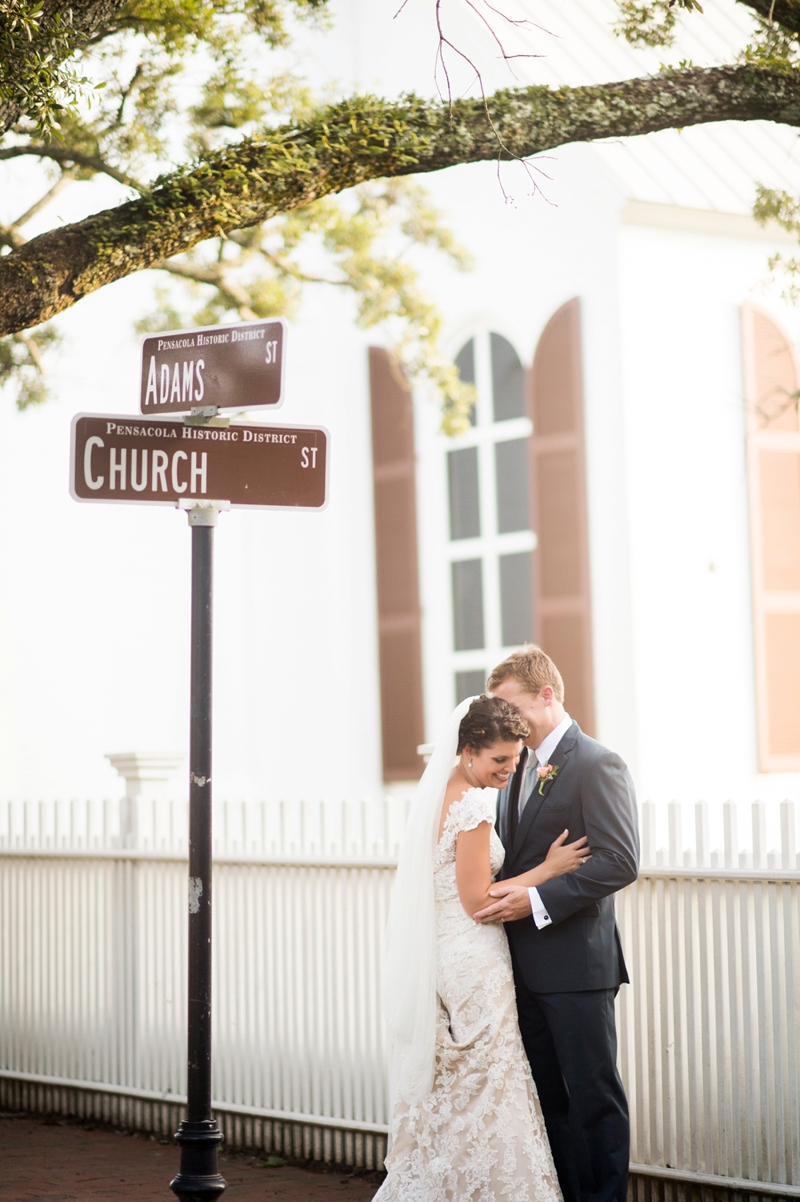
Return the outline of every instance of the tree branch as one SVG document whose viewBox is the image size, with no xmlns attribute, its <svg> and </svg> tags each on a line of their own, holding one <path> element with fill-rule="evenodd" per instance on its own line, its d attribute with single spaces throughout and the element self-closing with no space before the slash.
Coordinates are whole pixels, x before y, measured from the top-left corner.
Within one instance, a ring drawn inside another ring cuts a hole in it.
<svg viewBox="0 0 800 1202">
<path fill-rule="evenodd" d="M 154 269 L 162 270 L 171 274 L 194 282 L 208 285 L 217 289 L 224 298 L 230 302 L 233 307 L 237 309 L 244 320 L 256 320 L 257 315 L 250 306 L 251 299 L 246 289 L 230 278 L 222 267 L 215 265 L 194 265 L 177 262 L 164 262 L 153 265 Z"/>
<path fill-rule="evenodd" d="M 9 226 L 4 226 L 0 225 L 0 246 L 4 246 L 11 249 L 18 248 L 24 245 L 26 240 L 18 231 L 13 224 Z"/>
<path fill-rule="evenodd" d="M 12 249 L 22 247 L 28 241 L 21 231 L 22 227 L 40 211 L 61 191 L 71 182 L 73 177 L 71 171 L 63 169 L 58 178 L 45 193 L 38 198 L 25 212 L 7 226 L 0 226 L 0 244 Z"/>
<path fill-rule="evenodd" d="M 12 222 L 11 229 L 18 231 L 37 214 L 69 184 L 73 181 L 74 177 L 71 170 L 62 168 L 60 175 L 48 189 L 16 219 Z M 21 238 L 20 245 L 28 239 Z"/>
<path fill-rule="evenodd" d="M 125 173 L 115 168 L 99 155 L 93 155 L 79 150 L 47 144 L 25 144 L 0 149 L 0 161 L 26 156 L 49 159 L 62 165 L 72 165 L 85 167 L 108 176 L 116 181 L 141 193 L 147 190 L 143 185 Z"/>
<path fill-rule="evenodd" d="M 800 33 L 800 0 L 738 0 L 736 1 L 755 11 L 767 20 L 776 24 L 793 33 Z"/>
<path fill-rule="evenodd" d="M 316 283 L 339 287 L 353 287 L 352 282 L 347 277 L 335 278 L 305 272 L 295 265 L 286 257 L 263 248 L 261 253 L 278 271 L 300 283 Z"/>
<path fill-rule="evenodd" d="M 745 65 L 680 71 L 596 86 L 552 89 L 537 87 L 496 93 L 487 100 L 461 100 L 448 105 L 433 104 L 412 95 L 394 103 L 371 97 L 354 98 L 326 110 L 306 127 L 284 126 L 260 142 L 248 141 L 205 158 L 196 166 L 169 177 L 146 196 L 41 235 L 0 260 L 0 335 L 28 328 L 55 315 L 109 282 L 160 263 L 210 237 L 254 225 L 370 179 L 434 171 L 459 163 L 528 157 L 568 143 L 645 134 L 659 130 L 727 120 L 768 120 L 800 126 L 800 74 Z"/>
</svg>

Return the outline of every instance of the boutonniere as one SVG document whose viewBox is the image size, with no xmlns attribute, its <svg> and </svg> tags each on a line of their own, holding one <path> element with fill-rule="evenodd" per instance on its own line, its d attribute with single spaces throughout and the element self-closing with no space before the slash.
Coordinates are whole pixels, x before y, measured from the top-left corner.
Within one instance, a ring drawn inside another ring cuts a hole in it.
<svg viewBox="0 0 800 1202">
<path fill-rule="evenodd" d="M 544 789 L 546 784 L 555 778 L 559 770 L 559 765 L 546 764 L 537 766 L 537 773 L 539 780 L 539 785 L 538 792 L 540 796 L 544 796 Z"/>
</svg>

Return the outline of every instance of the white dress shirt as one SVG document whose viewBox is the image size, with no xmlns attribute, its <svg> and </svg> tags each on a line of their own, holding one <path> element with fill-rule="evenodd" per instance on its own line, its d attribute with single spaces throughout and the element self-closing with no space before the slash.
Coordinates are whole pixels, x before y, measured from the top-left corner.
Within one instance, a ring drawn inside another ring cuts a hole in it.
<svg viewBox="0 0 800 1202">
<path fill-rule="evenodd" d="M 532 754 L 528 755 L 519 794 L 519 817 L 536 781 L 536 768 L 547 764 L 563 736 L 573 723 L 571 717 L 566 712 L 564 718 L 545 738 Z M 530 887 L 529 892 L 533 919 L 538 929 L 542 929 L 552 923 L 536 887 Z M 535 777 L 531 784 L 531 776 Z"/>
</svg>

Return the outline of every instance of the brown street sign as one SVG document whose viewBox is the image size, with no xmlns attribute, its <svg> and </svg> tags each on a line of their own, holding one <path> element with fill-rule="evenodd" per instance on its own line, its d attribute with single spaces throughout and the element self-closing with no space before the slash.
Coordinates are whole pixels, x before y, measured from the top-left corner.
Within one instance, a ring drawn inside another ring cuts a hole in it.
<svg viewBox="0 0 800 1202">
<path fill-rule="evenodd" d="M 140 409 L 143 414 L 163 414 L 213 406 L 245 409 L 256 406 L 278 407 L 282 401 L 286 326 L 282 318 L 197 329 L 161 333 L 144 338 L 142 350 Z"/>
<path fill-rule="evenodd" d="M 327 500 L 328 450 L 329 433 L 324 429 L 298 426 L 232 425 L 227 426 L 191 425 L 178 420 L 80 414 L 73 419 L 70 492 L 76 500 L 177 506 L 191 500 L 226 501 L 235 507 L 323 509 Z"/>
</svg>

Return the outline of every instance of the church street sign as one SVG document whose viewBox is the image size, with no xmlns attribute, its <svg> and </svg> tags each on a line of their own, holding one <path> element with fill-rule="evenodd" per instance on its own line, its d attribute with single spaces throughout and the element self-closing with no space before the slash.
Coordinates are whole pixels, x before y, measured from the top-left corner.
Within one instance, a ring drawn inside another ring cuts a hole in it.
<svg viewBox="0 0 800 1202">
<path fill-rule="evenodd" d="M 78 414 L 72 421 L 71 494 L 75 500 L 154 504 L 185 507 L 190 500 L 228 502 L 234 507 L 322 509 L 327 501 L 328 435 L 326 429 L 294 426 L 188 424 L 180 420 Z"/>
<path fill-rule="evenodd" d="M 246 409 L 256 406 L 278 407 L 282 401 L 284 352 L 286 326 L 282 319 L 161 333 L 146 337 L 143 341 L 140 396 L 140 411 L 149 415 L 189 411 L 213 406 Z"/>
</svg>

